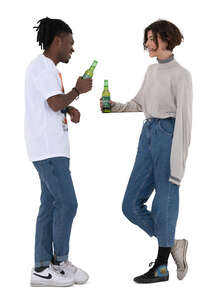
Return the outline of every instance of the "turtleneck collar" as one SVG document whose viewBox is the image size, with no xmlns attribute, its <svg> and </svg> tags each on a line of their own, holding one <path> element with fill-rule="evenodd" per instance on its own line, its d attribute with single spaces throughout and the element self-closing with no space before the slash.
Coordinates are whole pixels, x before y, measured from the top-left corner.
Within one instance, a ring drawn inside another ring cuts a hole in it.
<svg viewBox="0 0 218 300">
<path fill-rule="evenodd" d="M 175 56 L 169 56 L 171 57 L 166 60 L 161 60 L 162 62 L 164 61 L 164 63 L 159 63 L 159 61 L 156 65 L 157 69 L 160 70 L 165 70 L 170 69 L 176 67 L 178 67 L 180 65 L 174 57 Z"/>
<path fill-rule="evenodd" d="M 162 64 L 167 63 L 173 60 L 174 60 L 174 54 L 172 54 L 169 58 L 165 59 L 162 60 L 157 58 L 158 63 Z"/>
</svg>

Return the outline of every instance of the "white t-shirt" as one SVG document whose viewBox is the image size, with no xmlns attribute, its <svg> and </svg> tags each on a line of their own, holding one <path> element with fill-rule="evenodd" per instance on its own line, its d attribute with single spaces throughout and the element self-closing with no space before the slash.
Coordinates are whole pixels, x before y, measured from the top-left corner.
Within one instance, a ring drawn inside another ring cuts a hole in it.
<svg viewBox="0 0 218 300">
<path fill-rule="evenodd" d="M 53 61 L 42 54 L 40 54 L 31 62 L 26 71 L 25 86 L 25 115 L 24 130 L 28 156 L 31 161 L 36 161 L 59 156 L 64 156 L 70 158 L 70 150 L 67 121 L 65 116 L 61 111 L 55 112 L 49 107 L 47 100 L 50 97 L 55 95 L 64 93 L 59 75 L 59 72 Z"/>
</svg>

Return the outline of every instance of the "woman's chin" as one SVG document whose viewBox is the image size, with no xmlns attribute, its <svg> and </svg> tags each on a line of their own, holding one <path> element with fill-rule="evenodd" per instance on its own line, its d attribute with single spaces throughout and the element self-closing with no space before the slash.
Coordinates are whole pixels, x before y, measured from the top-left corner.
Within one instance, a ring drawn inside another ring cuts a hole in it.
<svg viewBox="0 0 218 300">
<path fill-rule="evenodd" d="M 154 57 L 156 57 L 156 54 L 154 53 L 150 53 L 149 51 L 149 56 L 153 58 Z"/>
</svg>

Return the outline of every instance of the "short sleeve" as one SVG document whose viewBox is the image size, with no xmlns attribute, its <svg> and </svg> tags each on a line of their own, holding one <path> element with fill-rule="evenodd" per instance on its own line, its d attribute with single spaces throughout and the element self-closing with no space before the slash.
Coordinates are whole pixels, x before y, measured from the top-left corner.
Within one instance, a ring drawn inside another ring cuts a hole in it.
<svg viewBox="0 0 218 300">
<path fill-rule="evenodd" d="M 45 71 L 44 71 L 35 79 L 35 83 L 36 87 L 39 91 L 44 99 L 46 100 L 51 97 L 58 94 L 63 94 L 57 75 L 55 73 L 48 70 Z"/>
</svg>

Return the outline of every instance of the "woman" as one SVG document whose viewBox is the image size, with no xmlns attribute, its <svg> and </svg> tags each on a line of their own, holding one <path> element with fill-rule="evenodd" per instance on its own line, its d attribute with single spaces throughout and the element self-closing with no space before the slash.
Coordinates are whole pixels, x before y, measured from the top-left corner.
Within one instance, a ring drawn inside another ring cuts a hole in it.
<svg viewBox="0 0 218 300">
<path fill-rule="evenodd" d="M 133 279 L 138 283 L 151 283 L 169 280 L 169 273 L 167 267 L 169 254 L 171 253 L 177 265 L 177 279 L 183 279 L 187 272 L 186 253 L 188 244 L 187 240 L 175 240 L 175 231 L 179 206 L 179 188 L 184 174 L 191 134 L 192 116 L 192 82 L 190 73 L 175 60 L 173 52 L 174 47 L 181 44 L 183 36 L 178 28 L 170 22 L 165 20 L 158 20 L 146 28 L 144 32 L 144 47 L 149 53 L 149 57 L 156 57 L 158 62 L 149 66 L 146 72 L 142 86 L 135 98 L 125 104 L 111 101 L 112 112 L 139 112 L 143 111 L 146 117 L 140 137 L 136 159 L 125 194 L 122 207 L 124 215 L 133 223 L 137 225 L 147 233 L 150 237 L 154 236 L 157 238 L 159 247 L 158 254 L 153 267 L 146 273 Z M 154 189 L 155 195 L 152 204 L 152 210 L 148 210 L 146 204 Z M 100 104 L 102 110 L 102 98 Z"/>
</svg>

